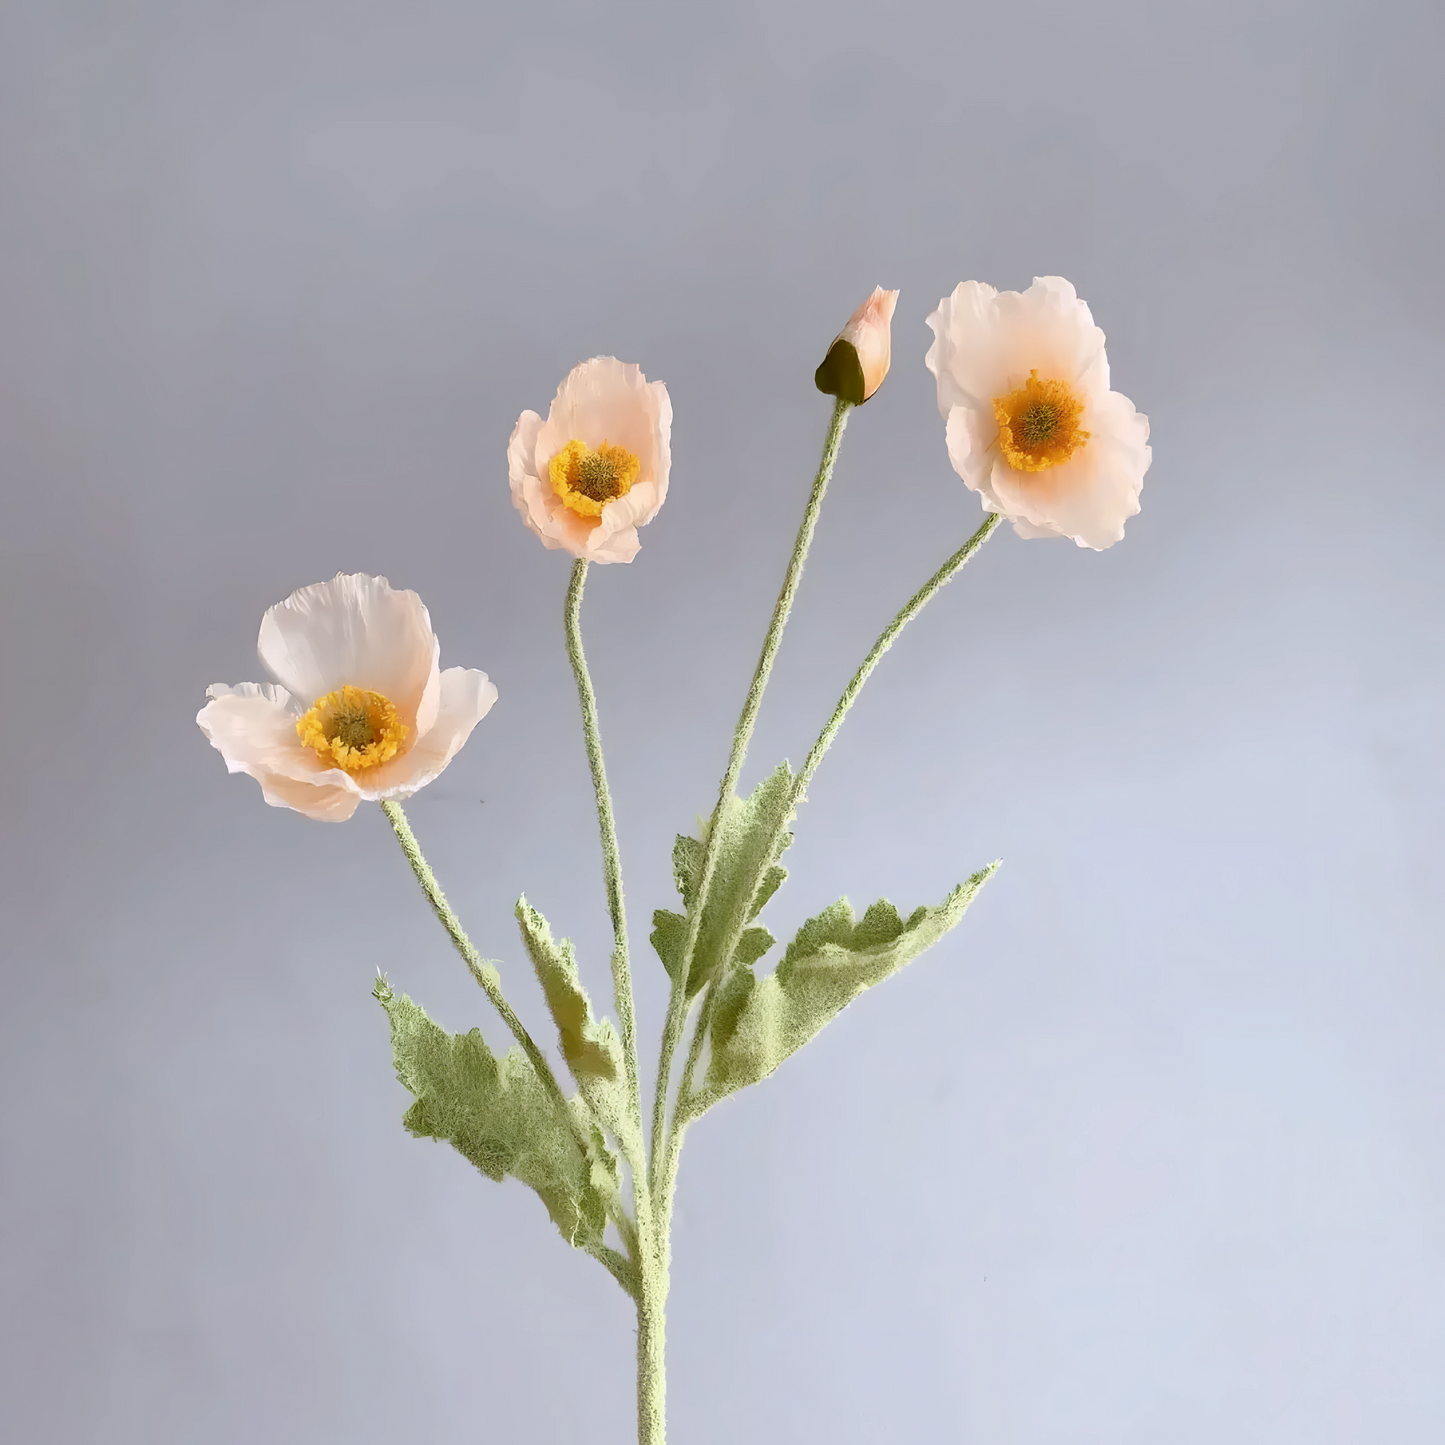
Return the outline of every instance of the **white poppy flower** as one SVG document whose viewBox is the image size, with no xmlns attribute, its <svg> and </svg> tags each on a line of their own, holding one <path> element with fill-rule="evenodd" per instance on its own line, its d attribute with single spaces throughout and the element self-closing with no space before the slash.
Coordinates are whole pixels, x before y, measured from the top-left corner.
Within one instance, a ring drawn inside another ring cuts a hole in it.
<svg viewBox="0 0 1445 1445">
<path fill-rule="evenodd" d="M 636 530 L 651 521 L 665 500 L 670 468 L 671 402 L 662 382 L 648 383 L 638 366 L 599 356 L 577 366 L 561 383 L 545 422 L 536 412 L 523 411 L 508 444 L 511 496 L 526 525 L 551 549 L 562 548 L 578 558 L 599 562 L 630 562 L 640 548 Z"/>
<path fill-rule="evenodd" d="M 1122 538 L 1125 519 L 1137 513 L 1142 480 L 1151 462 L 1148 421 L 1125 396 L 1111 390 L 1104 335 L 1068 280 L 1041 276 L 1026 292 L 1002 292 L 976 281 L 961 283 L 927 320 L 936 337 L 925 359 L 936 380 L 950 462 L 968 486 L 981 494 L 984 510 L 1004 514 L 1023 537 L 1071 537 L 1079 546 L 1102 550 Z"/>
<path fill-rule="evenodd" d="M 339 574 L 333 580 L 300 589 L 264 613 L 258 647 L 261 661 L 277 684 L 213 685 L 196 721 L 232 771 L 256 777 L 268 804 L 289 807 L 319 821 L 349 819 L 360 801 L 408 797 L 439 775 L 498 697 L 496 688 L 482 671 L 459 668 L 438 671 L 439 647 L 425 607 L 415 592 L 392 589 L 385 578 Z"/>
</svg>

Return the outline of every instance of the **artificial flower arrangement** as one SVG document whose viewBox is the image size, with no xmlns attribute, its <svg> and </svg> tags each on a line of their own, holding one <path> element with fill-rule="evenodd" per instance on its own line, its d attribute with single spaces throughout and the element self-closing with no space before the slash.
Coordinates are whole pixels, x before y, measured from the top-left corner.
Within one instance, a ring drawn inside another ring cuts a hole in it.
<svg viewBox="0 0 1445 1445">
<path fill-rule="evenodd" d="M 590 563 L 630 563 L 668 495 L 672 409 L 665 386 L 610 356 L 581 363 L 562 381 L 546 417 L 523 411 L 506 449 L 512 498 L 524 524 L 547 546 L 575 557 L 563 615 L 599 818 L 604 879 L 614 938 L 611 967 L 616 1025 L 595 1013 L 569 940 L 554 940 L 544 916 L 523 897 L 515 907 L 521 938 L 557 1028 L 559 1049 L 577 1091 L 571 1093 L 506 999 L 499 967 L 481 956 L 450 907 L 411 830 L 401 802 L 440 774 L 498 697 L 485 672 L 439 665 L 440 648 L 421 598 L 374 576 L 345 575 L 298 590 L 263 616 L 258 653 L 273 683 L 212 686 L 197 721 L 230 770 L 254 776 L 266 801 L 329 823 L 349 819 L 362 801 L 379 801 L 434 912 L 516 1043 L 498 1057 L 476 1031 L 450 1035 L 381 976 L 373 990 L 388 1019 L 396 1075 L 414 1099 L 402 1122 L 414 1136 L 447 1141 L 490 1179 L 516 1178 L 536 1191 L 566 1242 L 596 1258 L 636 1304 L 638 1429 L 641 1445 L 665 1440 L 664 1318 L 669 1286 L 670 1229 L 680 1153 L 687 1129 L 724 1097 L 766 1078 L 861 993 L 894 973 L 954 927 L 998 864 L 981 867 L 940 902 L 903 915 L 885 899 L 858 916 L 843 899 L 806 921 L 771 968 L 764 963 L 777 942 L 759 916 L 786 876 L 781 860 L 813 774 L 874 667 L 906 626 L 1007 518 L 1023 538 L 1066 538 L 1098 551 L 1121 539 L 1151 459 L 1147 419 L 1111 387 L 1103 335 L 1068 281 L 1046 276 L 1020 294 L 966 281 L 927 318 L 935 338 L 924 361 L 935 378 L 950 463 L 982 501 L 986 520 L 900 610 L 862 662 L 797 773 L 784 761 L 745 798 L 734 791 L 850 413 L 873 395 L 889 370 L 895 293 L 876 289 L 832 344 L 814 380 L 835 402 L 818 470 L 737 728 L 717 800 L 700 836 L 678 836 L 671 860 L 682 911 L 656 911 L 650 938 L 671 985 L 646 1129 L 621 866 L 594 695 L 580 636 L 581 601 Z"/>
</svg>

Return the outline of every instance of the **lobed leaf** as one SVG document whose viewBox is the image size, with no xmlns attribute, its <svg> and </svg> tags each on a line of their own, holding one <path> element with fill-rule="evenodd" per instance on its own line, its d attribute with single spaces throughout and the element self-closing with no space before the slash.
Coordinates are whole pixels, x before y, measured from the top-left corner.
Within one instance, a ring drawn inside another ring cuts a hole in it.
<svg viewBox="0 0 1445 1445">
<path fill-rule="evenodd" d="M 763 1079 L 812 1038 L 862 992 L 889 977 L 951 930 L 998 865 L 993 864 L 973 875 L 937 907 L 920 906 L 905 921 L 887 900 L 875 902 L 858 922 L 847 900 L 840 900 L 802 926 L 773 973 L 759 979 L 750 967 L 738 966 L 721 983 L 710 1027 L 711 1056 L 699 1102 L 703 1108 L 739 1089 Z"/>
<path fill-rule="evenodd" d="M 517 903 L 515 912 L 523 939 L 559 1032 L 562 1053 L 575 1077 L 587 1077 L 614 1080 L 622 1076 L 624 1066 L 620 1041 L 609 1020 L 596 1021 L 593 1017 L 590 1000 L 580 981 L 571 940 L 554 941 L 545 918 L 522 897 Z"/>
<path fill-rule="evenodd" d="M 630 1121 L 622 1044 L 610 1019 L 595 1020 L 589 998 L 580 981 L 573 946 L 569 940 L 554 941 L 545 918 L 522 897 L 515 908 L 522 936 L 558 1030 L 561 1050 L 583 1097 L 601 1123 L 630 1144 L 636 1132 Z"/>
<path fill-rule="evenodd" d="M 571 1245 L 595 1251 L 602 1249 L 609 1204 L 620 1194 L 619 1164 L 578 1099 L 569 1100 L 570 1121 L 519 1048 L 497 1058 L 476 1029 L 460 1036 L 446 1032 L 406 995 L 397 995 L 379 978 L 373 992 L 389 1017 L 396 1076 L 416 1099 L 404 1116 L 403 1125 L 416 1137 L 446 1140 L 488 1177 L 499 1182 L 508 1174 L 532 1188 L 540 1196 L 557 1228 Z"/>
<path fill-rule="evenodd" d="M 747 928 L 788 875 L 778 860 L 793 839 L 782 830 L 793 813 L 793 775 L 785 761 L 746 798 L 730 797 L 714 817 L 711 826 L 721 830 L 717 860 L 700 926 L 687 986 L 689 997 L 736 965 L 754 963 L 775 941 L 765 928 Z M 687 910 L 686 916 L 657 909 L 651 942 L 672 978 L 681 967 L 688 922 L 696 905 L 706 844 L 692 837 L 678 836 L 673 851 L 674 878 Z"/>
<path fill-rule="evenodd" d="M 681 965 L 687 930 L 687 917 L 667 910 L 659 909 L 653 913 L 653 930 L 649 938 L 670 977 L 675 977 L 678 969 Z"/>
</svg>

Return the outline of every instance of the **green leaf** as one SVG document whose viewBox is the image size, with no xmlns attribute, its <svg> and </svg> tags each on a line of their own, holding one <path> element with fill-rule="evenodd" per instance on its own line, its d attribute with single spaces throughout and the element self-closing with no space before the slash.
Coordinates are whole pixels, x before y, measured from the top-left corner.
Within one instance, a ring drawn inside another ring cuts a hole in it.
<svg viewBox="0 0 1445 1445">
<path fill-rule="evenodd" d="M 537 1192 L 559 1230 L 571 1245 L 596 1251 L 602 1248 L 609 1204 L 621 1192 L 618 1163 L 578 1099 L 569 1100 L 570 1123 L 523 1053 L 516 1048 L 498 1059 L 475 1029 L 463 1035 L 448 1034 L 406 995 L 397 995 L 379 978 L 373 992 L 389 1017 L 396 1077 L 416 1097 L 402 1123 L 416 1137 L 446 1140 L 488 1177 L 499 1182 L 509 1174 Z M 591 1139 L 590 1149 L 578 1139 Z"/>
<path fill-rule="evenodd" d="M 615 1080 L 623 1075 L 624 1066 L 620 1041 L 610 1021 L 594 1021 L 589 997 L 581 985 L 571 940 L 554 941 L 545 918 L 522 897 L 517 903 L 515 912 L 522 936 L 558 1030 L 563 1055 L 575 1076 Z"/>
<path fill-rule="evenodd" d="M 625 1063 L 620 1039 L 610 1019 L 594 1020 L 589 997 L 580 982 L 573 946 L 569 940 L 554 941 L 545 918 L 522 897 L 515 908 L 522 936 L 559 1033 L 560 1048 L 583 1097 L 601 1123 L 629 1146 L 641 1135 L 631 1121 L 625 1075 Z"/>
<path fill-rule="evenodd" d="M 688 907 L 692 906 L 696 883 L 702 871 L 705 847 L 704 841 L 685 835 L 676 835 L 672 858 L 675 885 Z"/>
<path fill-rule="evenodd" d="M 736 965 L 754 963 L 775 941 L 764 927 L 747 928 L 788 875 L 777 861 L 793 839 L 783 830 L 793 811 L 793 776 L 785 761 L 744 800 L 732 795 L 721 808 L 712 825 L 720 829 L 719 850 L 688 979 L 689 997 Z M 654 913 L 651 940 L 671 977 L 681 968 L 688 921 L 696 904 L 706 843 L 692 837 L 678 836 L 673 853 L 674 877 L 688 912 L 686 917 L 663 909 Z"/>
<path fill-rule="evenodd" d="M 662 909 L 653 911 L 653 930 L 649 938 L 670 977 L 674 977 L 681 962 L 687 928 L 687 917 Z"/>
<path fill-rule="evenodd" d="M 919 906 L 905 921 L 887 900 L 874 903 L 859 922 L 845 899 L 804 924 L 773 972 L 759 980 L 750 967 L 737 967 L 722 983 L 714 1010 L 710 1032 L 711 1057 L 700 1102 L 703 1107 L 772 1073 L 790 1055 L 807 1043 L 859 994 L 893 974 L 955 927 L 976 894 L 997 868 L 996 863 L 972 875 L 936 907 Z"/>
</svg>

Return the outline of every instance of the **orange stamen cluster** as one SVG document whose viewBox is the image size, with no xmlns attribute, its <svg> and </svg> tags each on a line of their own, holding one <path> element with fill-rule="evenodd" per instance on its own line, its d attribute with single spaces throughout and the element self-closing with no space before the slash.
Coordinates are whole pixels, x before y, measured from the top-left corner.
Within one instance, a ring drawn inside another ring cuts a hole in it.
<svg viewBox="0 0 1445 1445">
<path fill-rule="evenodd" d="M 1067 461 L 1086 444 L 1091 434 L 1078 425 L 1085 404 L 1066 382 L 1058 380 L 1039 380 L 1037 370 L 1032 370 L 1024 385 L 992 402 L 999 429 L 999 447 L 1011 467 L 1024 471 L 1041 471 Z"/>
<path fill-rule="evenodd" d="M 296 723 L 297 733 L 303 743 L 313 748 L 325 761 L 350 773 L 357 773 L 387 762 L 398 753 L 408 734 L 408 728 L 399 722 L 394 704 L 382 694 L 347 685 L 322 697 Z"/>
<path fill-rule="evenodd" d="M 606 504 L 628 494 L 640 471 L 640 458 L 621 447 L 611 445 L 605 440 L 594 450 L 581 441 L 570 442 L 550 460 L 548 471 L 554 490 L 570 510 L 585 517 L 599 517 Z"/>
</svg>

